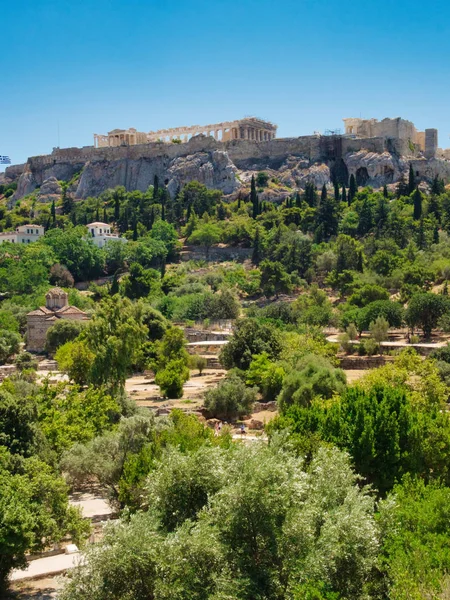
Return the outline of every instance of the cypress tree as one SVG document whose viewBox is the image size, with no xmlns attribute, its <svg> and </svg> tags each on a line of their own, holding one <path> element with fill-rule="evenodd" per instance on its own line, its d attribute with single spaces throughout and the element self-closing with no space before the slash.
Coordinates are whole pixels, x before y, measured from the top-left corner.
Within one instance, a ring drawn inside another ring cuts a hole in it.
<svg viewBox="0 0 450 600">
<path fill-rule="evenodd" d="M 342 202 L 347 202 L 347 196 L 346 189 L 345 185 L 343 185 L 342 190 Z"/>
<path fill-rule="evenodd" d="M 155 173 L 153 187 L 153 200 L 156 202 L 159 192 L 159 182 L 158 177 Z"/>
<path fill-rule="evenodd" d="M 328 197 L 326 185 L 324 184 L 322 188 L 320 203 L 316 215 L 316 239 L 320 244 L 320 241 L 327 241 L 332 236 L 336 235 L 338 226 L 337 208 L 333 200 L 329 199 Z"/>
<path fill-rule="evenodd" d="M 238 196 L 237 203 L 237 209 L 239 210 L 241 207 L 241 194 L 240 191 Z"/>
<path fill-rule="evenodd" d="M 408 192 L 407 190 L 408 195 L 412 194 L 414 191 L 416 187 L 415 182 L 414 170 L 412 164 L 413 163 L 410 163 L 409 167 L 408 188 Z"/>
<path fill-rule="evenodd" d="M 96 214 L 95 219 L 98 223 L 100 219 L 99 214 L 99 205 L 97 204 L 96 210 Z"/>
<path fill-rule="evenodd" d="M 119 196 L 117 192 L 115 192 L 114 199 L 114 221 L 117 223 L 119 221 L 120 215 L 120 203 Z"/>
<path fill-rule="evenodd" d="M 77 219 L 76 212 L 77 211 L 73 210 L 70 215 L 71 221 L 74 226 L 78 225 L 77 224 Z"/>
<path fill-rule="evenodd" d="M 315 207 L 317 203 L 317 199 L 316 188 L 313 182 L 309 181 L 308 181 L 305 186 L 305 190 L 304 197 L 306 203 L 311 207 Z"/>
<path fill-rule="evenodd" d="M 255 220 L 258 215 L 258 196 L 257 196 L 255 180 L 254 175 L 252 175 L 251 181 L 251 185 L 250 200 L 252 204 L 252 216 Z"/>
<path fill-rule="evenodd" d="M 337 181 L 334 184 L 334 196 L 336 204 L 339 205 L 340 201 L 340 198 L 339 185 Z"/>
<path fill-rule="evenodd" d="M 434 194 L 433 194 L 429 197 L 428 204 L 428 209 L 427 211 L 428 215 L 433 216 L 437 221 L 439 224 L 441 221 L 441 215 L 438 196 Z"/>
<path fill-rule="evenodd" d="M 137 219 L 135 218 L 134 217 L 133 224 L 133 238 L 132 236 L 133 241 L 137 241 L 138 237 L 137 223 Z"/>
<path fill-rule="evenodd" d="M 419 226 L 417 236 L 417 246 L 421 249 L 425 249 L 426 245 L 426 238 L 424 224 L 423 218 L 421 218 L 419 222 Z"/>
<path fill-rule="evenodd" d="M 72 197 L 67 194 L 67 187 L 65 186 L 63 187 L 62 196 L 62 211 L 64 215 L 69 215 L 72 211 L 74 206 L 74 202 L 72 198 Z"/>
<path fill-rule="evenodd" d="M 433 180 L 433 181 L 431 189 L 431 194 L 439 195 L 445 192 L 445 185 L 443 180 L 438 177 L 438 175 L 437 174 Z"/>
<path fill-rule="evenodd" d="M 53 199 L 51 206 L 51 214 L 52 224 L 55 225 L 56 219 L 56 209 L 55 202 Z"/>
<path fill-rule="evenodd" d="M 388 198 L 388 193 L 387 186 L 388 185 L 384 184 L 383 189 L 383 194 L 384 198 Z"/>
<path fill-rule="evenodd" d="M 361 273 L 363 272 L 363 254 L 362 250 L 360 250 L 358 251 L 357 260 L 357 271 Z"/>
<path fill-rule="evenodd" d="M 354 174 L 353 173 L 350 177 L 349 189 L 348 196 L 348 203 L 351 204 L 357 192 L 357 188 L 356 181 Z"/>
<path fill-rule="evenodd" d="M 397 186 L 396 193 L 396 197 L 399 198 L 408 195 L 408 184 L 406 181 L 404 174 L 403 174 L 399 180 Z"/>
<path fill-rule="evenodd" d="M 259 265 L 259 264 L 261 260 L 261 245 L 260 228 L 258 227 L 257 226 L 253 243 L 252 262 L 255 265 Z"/>
<path fill-rule="evenodd" d="M 299 192 L 298 191 L 296 192 L 295 201 L 296 207 L 299 208 L 301 207 L 301 197 Z"/>
<path fill-rule="evenodd" d="M 106 206 L 104 206 L 103 213 L 103 221 L 106 223 L 108 223 L 107 216 L 107 211 Z"/>
<path fill-rule="evenodd" d="M 165 189 L 161 189 L 159 193 L 159 194 L 161 198 L 161 218 L 164 222 L 166 219 L 166 191 Z"/>
<path fill-rule="evenodd" d="M 155 219 L 154 207 L 152 206 L 150 214 L 149 223 L 149 230 L 151 230 L 153 226 Z"/>
<path fill-rule="evenodd" d="M 439 242 L 439 230 L 437 225 L 435 225 L 433 232 L 433 242 L 434 244 L 438 244 Z"/>
<path fill-rule="evenodd" d="M 418 220 L 421 219 L 422 215 L 422 197 L 421 193 L 417 187 L 413 194 L 413 199 L 414 207 L 413 216 L 414 220 Z"/>
</svg>

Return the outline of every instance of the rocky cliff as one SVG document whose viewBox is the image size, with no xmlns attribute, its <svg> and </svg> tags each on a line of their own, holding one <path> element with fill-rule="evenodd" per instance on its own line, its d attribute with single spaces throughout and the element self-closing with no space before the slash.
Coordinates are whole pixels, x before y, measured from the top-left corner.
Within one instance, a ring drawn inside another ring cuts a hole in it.
<svg viewBox="0 0 450 600">
<path fill-rule="evenodd" d="M 283 138 L 265 142 L 239 141 L 219 142 L 210 137 L 197 136 L 185 144 L 152 143 L 140 146 L 96 149 L 91 147 L 56 150 L 50 155 L 30 158 L 26 164 L 8 168 L 4 177 L 18 181 L 16 200 L 39 189 L 42 200 L 57 193 L 59 180 L 73 181 L 69 190 L 75 198 L 81 199 L 99 194 L 107 189 L 122 185 L 128 190 L 146 190 L 153 182 L 155 175 L 165 184 L 173 197 L 184 184 L 196 179 L 208 187 L 220 189 L 227 195 L 234 194 L 247 183 L 253 173 L 265 170 L 280 183 L 273 200 L 281 199 L 296 189 L 303 189 L 307 181 L 312 181 L 319 187 L 330 184 L 335 177 L 345 182 L 354 173 L 359 185 L 371 185 L 376 187 L 397 182 L 412 164 L 418 178 L 429 181 L 437 175 L 450 182 L 450 161 L 440 158 L 428 159 L 410 154 L 408 149 L 398 140 L 386 140 L 382 138 L 360 139 L 341 138 L 331 139 L 324 136 L 306 136 L 298 138 Z"/>
</svg>

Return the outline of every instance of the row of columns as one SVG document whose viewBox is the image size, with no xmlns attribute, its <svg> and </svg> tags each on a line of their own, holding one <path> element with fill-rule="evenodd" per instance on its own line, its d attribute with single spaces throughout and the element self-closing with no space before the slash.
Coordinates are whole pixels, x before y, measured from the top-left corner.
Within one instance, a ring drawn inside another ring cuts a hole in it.
<svg viewBox="0 0 450 600">
<path fill-rule="evenodd" d="M 186 142 L 193 137 L 201 134 L 212 137 L 218 141 L 222 140 L 225 141 L 237 139 L 260 141 L 269 141 L 275 138 L 275 133 L 266 130 L 249 127 L 237 127 L 235 128 L 229 128 L 210 130 L 200 130 L 189 133 L 175 133 L 171 136 L 166 135 L 161 137 L 162 141 L 170 141 L 173 139 L 179 139 Z"/>
<path fill-rule="evenodd" d="M 136 145 L 136 138 L 134 134 L 114 134 L 108 136 L 109 146 L 119 146 L 123 144 L 130 145 Z"/>
</svg>

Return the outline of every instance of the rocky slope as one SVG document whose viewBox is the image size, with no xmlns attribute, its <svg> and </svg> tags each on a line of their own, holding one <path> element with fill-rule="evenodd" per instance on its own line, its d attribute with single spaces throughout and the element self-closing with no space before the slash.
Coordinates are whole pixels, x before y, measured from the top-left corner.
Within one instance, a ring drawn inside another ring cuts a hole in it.
<svg viewBox="0 0 450 600">
<path fill-rule="evenodd" d="M 224 194 L 235 196 L 241 188 L 247 188 L 252 174 L 264 169 L 276 183 L 264 192 L 264 200 L 280 201 L 295 190 L 303 189 L 308 181 L 313 181 L 318 188 L 330 184 L 336 173 L 343 182 L 353 173 L 359 185 L 381 186 L 397 182 L 408 170 L 411 162 L 419 180 L 430 181 L 437 175 L 450 182 L 450 161 L 442 159 L 428 159 L 418 156 L 401 156 L 398 150 L 388 151 L 386 141 L 379 138 L 364 140 L 343 140 L 339 158 L 329 152 L 321 137 L 313 136 L 279 139 L 262 143 L 240 142 L 221 143 L 199 135 L 186 144 L 175 145 L 163 144 L 96 150 L 92 148 L 59 150 L 49 156 L 30 158 L 27 164 L 8 168 L 3 179 L 18 181 L 18 188 L 14 197 L 15 201 L 39 188 L 37 195 L 41 201 L 48 201 L 60 194 L 59 180 L 74 181 L 68 191 L 77 199 L 96 196 L 107 189 L 122 185 L 128 190 L 146 190 L 153 182 L 155 175 L 165 184 L 173 197 L 184 184 L 196 179 L 208 187 L 222 190 Z"/>
</svg>

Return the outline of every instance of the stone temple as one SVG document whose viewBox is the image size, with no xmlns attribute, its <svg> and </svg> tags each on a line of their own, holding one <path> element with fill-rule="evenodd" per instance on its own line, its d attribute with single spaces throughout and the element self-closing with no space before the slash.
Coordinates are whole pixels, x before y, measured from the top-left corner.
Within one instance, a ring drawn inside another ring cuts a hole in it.
<svg viewBox="0 0 450 600">
<path fill-rule="evenodd" d="M 151 131 L 147 133 L 139 132 L 135 128 L 125 129 L 114 129 L 106 135 L 100 134 L 94 134 L 94 144 L 95 148 L 139 145 L 154 142 L 171 142 L 175 140 L 182 142 L 187 142 L 193 137 L 201 134 L 213 137 L 218 141 L 242 140 L 263 141 L 270 141 L 276 137 L 277 126 L 270 122 L 254 117 L 248 117 L 243 119 L 201 126 L 197 125 Z"/>
<path fill-rule="evenodd" d="M 62 288 L 57 288 L 50 289 L 46 295 L 46 306 L 43 306 L 27 314 L 27 350 L 33 352 L 42 352 L 45 347 L 47 330 L 60 319 L 65 319 L 83 321 L 88 320 L 87 314 L 77 308 L 68 304 L 68 294 Z"/>
</svg>

